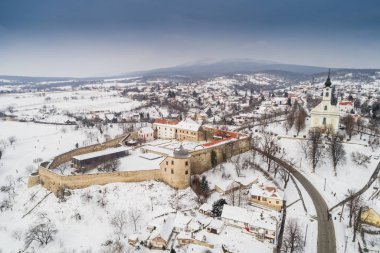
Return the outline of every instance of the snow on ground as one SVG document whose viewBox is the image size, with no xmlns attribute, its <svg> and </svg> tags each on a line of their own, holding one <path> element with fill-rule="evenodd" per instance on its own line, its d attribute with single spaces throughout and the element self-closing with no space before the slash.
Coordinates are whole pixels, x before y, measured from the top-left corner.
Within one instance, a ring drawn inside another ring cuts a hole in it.
<svg viewBox="0 0 380 253">
<path fill-rule="evenodd" d="M 373 157 L 379 154 L 379 150 L 372 151 L 370 147 L 364 147 L 369 136 L 363 135 L 361 140 L 359 135 L 353 135 L 351 141 L 343 143 L 346 153 L 346 164 L 337 167 L 338 176 L 334 177 L 333 168 L 329 159 L 325 158 L 323 164 L 316 168 L 316 172 L 312 173 L 311 165 L 306 161 L 302 150 L 299 143 L 306 141 L 302 136 L 307 135 L 308 123 L 304 130 L 300 132 L 299 136 L 295 138 L 293 137 L 296 133 L 294 129 L 290 130 L 288 136 L 280 123 L 274 123 L 265 128 L 266 131 L 277 133 L 280 137 L 279 143 L 285 148 L 286 155 L 285 159 L 294 163 L 296 168 L 299 168 L 302 173 L 310 180 L 324 198 L 330 208 L 347 197 L 347 193 L 350 188 L 355 192 L 365 186 L 380 160 L 373 159 Z M 352 243 L 352 228 L 347 229 L 348 219 L 348 210 L 345 209 L 342 222 L 339 222 L 341 207 L 337 207 L 332 213 L 335 228 L 337 247 L 337 252 L 341 253 L 345 252 L 349 253 L 358 251 L 358 247 L 357 243 Z M 368 206 L 380 209 L 380 201 L 377 199 L 369 200 L 369 197 L 376 191 L 376 187 L 380 187 L 380 181 L 376 180 L 372 187 L 363 194 L 363 198 Z M 351 153 L 356 151 L 372 157 L 371 161 L 366 167 L 356 165 L 351 158 Z M 347 240 L 347 246 L 344 244 Z"/>
</svg>

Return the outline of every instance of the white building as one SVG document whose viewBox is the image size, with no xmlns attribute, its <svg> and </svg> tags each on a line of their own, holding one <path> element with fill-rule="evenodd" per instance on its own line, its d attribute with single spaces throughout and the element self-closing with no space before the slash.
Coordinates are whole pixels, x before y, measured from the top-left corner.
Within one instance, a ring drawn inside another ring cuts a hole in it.
<svg viewBox="0 0 380 253">
<path fill-rule="evenodd" d="M 321 103 L 311 110 L 311 123 L 310 128 L 319 128 L 324 130 L 328 130 L 337 131 L 339 126 L 339 112 L 337 107 L 331 103 L 332 90 L 331 88 L 330 73 L 325 83 L 325 86 L 323 90 L 323 98 Z"/>
<path fill-rule="evenodd" d="M 272 243 L 276 243 L 277 233 L 279 229 L 280 224 L 280 220 L 279 216 L 276 217 L 263 210 L 261 212 L 253 211 L 248 211 L 247 209 L 235 206 L 231 206 L 226 204 L 223 207 L 223 209 L 221 217 L 225 224 L 230 226 L 239 227 L 245 230 L 246 232 L 251 234 L 262 240 L 267 239 Z"/>
<path fill-rule="evenodd" d="M 340 113 L 344 114 L 347 113 L 352 113 L 350 112 L 354 109 L 354 105 L 352 101 L 349 101 L 343 100 L 339 102 L 337 106 Z"/>
<path fill-rule="evenodd" d="M 150 127 L 142 127 L 138 132 L 138 137 L 140 140 L 147 141 L 153 141 L 154 139 L 154 130 Z"/>
</svg>

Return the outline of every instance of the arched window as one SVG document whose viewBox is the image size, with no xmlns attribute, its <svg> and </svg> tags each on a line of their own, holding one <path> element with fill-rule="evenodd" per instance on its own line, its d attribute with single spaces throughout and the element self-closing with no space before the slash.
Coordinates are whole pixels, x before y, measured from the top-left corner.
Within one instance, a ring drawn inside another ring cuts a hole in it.
<svg viewBox="0 0 380 253">
<path fill-rule="evenodd" d="M 324 110 L 327 110 L 327 106 L 324 106 Z"/>
<path fill-rule="evenodd" d="M 325 95 L 327 98 L 329 96 L 329 92 L 326 92 Z"/>
<path fill-rule="evenodd" d="M 325 125 L 326 125 L 326 118 L 323 118 L 323 120 L 322 124 Z"/>
</svg>

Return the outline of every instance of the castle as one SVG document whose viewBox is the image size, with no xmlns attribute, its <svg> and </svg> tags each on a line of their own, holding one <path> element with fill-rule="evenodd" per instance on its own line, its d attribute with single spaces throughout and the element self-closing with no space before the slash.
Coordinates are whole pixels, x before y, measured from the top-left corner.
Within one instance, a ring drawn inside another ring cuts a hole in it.
<svg viewBox="0 0 380 253">
<path fill-rule="evenodd" d="M 83 188 L 93 185 L 102 185 L 115 182 L 139 182 L 149 180 L 161 181 L 176 189 L 183 189 L 190 186 L 190 177 L 194 174 L 200 174 L 210 169 L 214 166 L 237 154 L 250 150 L 250 136 L 237 133 L 204 127 L 188 118 L 180 122 L 156 119 L 153 126 L 156 139 L 136 147 L 129 147 L 125 145 L 129 139 L 137 137 L 139 132 L 130 133 L 104 143 L 76 149 L 57 156 L 50 162 L 42 163 L 37 172 L 29 176 L 28 187 L 39 184 L 57 194 L 63 189 L 74 189 Z M 117 158 L 121 161 L 120 167 L 117 171 L 105 172 L 91 172 L 97 162 Z M 58 167 L 65 163 L 71 163 L 71 169 L 65 174 L 59 174 Z M 81 164 L 81 160 L 86 162 Z"/>
<path fill-rule="evenodd" d="M 323 91 L 323 95 L 322 102 L 315 107 L 311 111 L 311 128 L 319 128 L 324 131 L 328 131 L 337 132 L 339 125 L 339 112 L 337 106 L 332 104 L 332 96 L 333 96 L 332 92 L 330 76 L 330 71 L 329 73 Z"/>
</svg>

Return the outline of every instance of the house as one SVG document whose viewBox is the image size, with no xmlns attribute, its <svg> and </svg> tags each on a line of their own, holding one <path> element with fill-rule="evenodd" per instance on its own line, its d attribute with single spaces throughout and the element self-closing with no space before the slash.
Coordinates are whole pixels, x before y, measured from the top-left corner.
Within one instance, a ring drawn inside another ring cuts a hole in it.
<svg viewBox="0 0 380 253">
<path fill-rule="evenodd" d="M 133 234 L 129 236 L 128 239 L 128 244 L 133 245 L 131 246 L 135 246 L 138 242 L 138 236 L 134 234 Z"/>
<path fill-rule="evenodd" d="M 177 238 L 179 245 L 183 246 L 184 245 L 190 244 L 192 239 L 192 237 L 191 233 L 187 232 L 180 232 L 177 236 Z"/>
<path fill-rule="evenodd" d="M 252 184 L 250 190 L 250 201 L 253 205 L 260 206 L 264 206 L 274 210 L 279 211 L 283 209 L 284 203 L 282 192 L 279 191 L 275 186 L 260 184 Z"/>
<path fill-rule="evenodd" d="M 220 234 L 224 225 L 224 222 L 221 220 L 215 219 L 214 218 L 208 226 L 207 225 L 207 230 L 209 233 Z"/>
<path fill-rule="evenodd" d="M 274 216 L 267 212 L 263 210 L 261 212 L 253 211 L 248 211 L 247 209 L 235 206 L 224 205 L 221 217 L 225 224 L 231 226 L 235 227 L 242 228 L 244 232 L 252 235 L 261 240 L 267 239 L 272 243 L 276 243 L 276 240 L 279 229 L 280 223 L 279 221 L 280 217 L 278 216 Z"/>
<path fill-rule="evenodd" d="M 153 122 L 153 127 L 157 132 L 157 138 L 160 139 L 175 139 L 176 134 L 175 131 L 175 125 L 179 124 L 178 123 L 178 121 L 172 120 L 159 119 L 155 119 L 154 124 Z"/>
<path fill-rule="evenodd" d="M 215 183 L 215 191 L 222 194 L 226 194 L 234 190 L 236 190 L 240 188 L 241 186 L 241 184 L 235 181 L 230 179 L 231 180 L 225 180 L 218 182 Z"/>
<path fill-rule="evenodd" d="M 354 105 L 352 101 L 351 101 L 344 100 L 340 101 L 337 105 L 339 112 L 346 113 L 352 113 L 350 112 L 354 109 Z"/>
<path fill-rule="evenodd" d="M 177 212 L 174 222 L 174 228 L 173 230 L 174 232 L 189 231 L 189 225 L 192 220 L 192 217 L 184 215 L 183 213 L 179 212 Z"/>
<path fill-rule="evenodd" d="M 367 210 L 362 211 L 361 216 L 361 221 L 366 224 L 380 228 L 380 216 L 378 212 L 376 212 L 376 210 L 372 208 L 365 209 Z"/>
<path fill-rule="evenodd" d="M 138 132 L 138 139 L 144 141 L 153 141 L 154 139 L 154 130 L 150 127 L 142 127 Z"/>
<path fill-rule="evenodd" d="M 325 131 L 330 131 L 337 132 L 339 125 L 339 116 L 340 118 L 339 112 L 337 106 L 332 104 L 333 89 L 331 88 L 330 73 L 329 73 L 328 77 L 325 83 L 325 86 L 323 90 L 323 95 L 322 102 L 315 107 L 311 111 L 311 128 L 319 128 Z"/>
<path fill-rule="evenodd" d="M 212 205 L 209 204 L 209 203 L 205 203 L 201 205 L 199 209 L 199 212 L 205 215 L 210 216 L 212 211 Z"/>
<path fill-rule="evenodd" d="M 202 138 L 201 129 L 201 125 L 189 117 L 179 122 L 174 120 L 156 119 L 153 124 L 153 128 L 157 131 L 157 138 L 162 139 L 174 139 L 182 141 L 186 140 L 191 141 L 198 141 Z"/>
<path fill-rule="evenodd" d="M 169 218 L 165 219 L 163 224 L 155 230 L 152 233 L 149 238 L 149 242 L 148 243 L 149 247 L 164 249 L 166 249 L 168 245 L 170 239 L 173 232 L 174 226 L 174 218 L 172 217 L 167 217 Z"/>
</svg>

